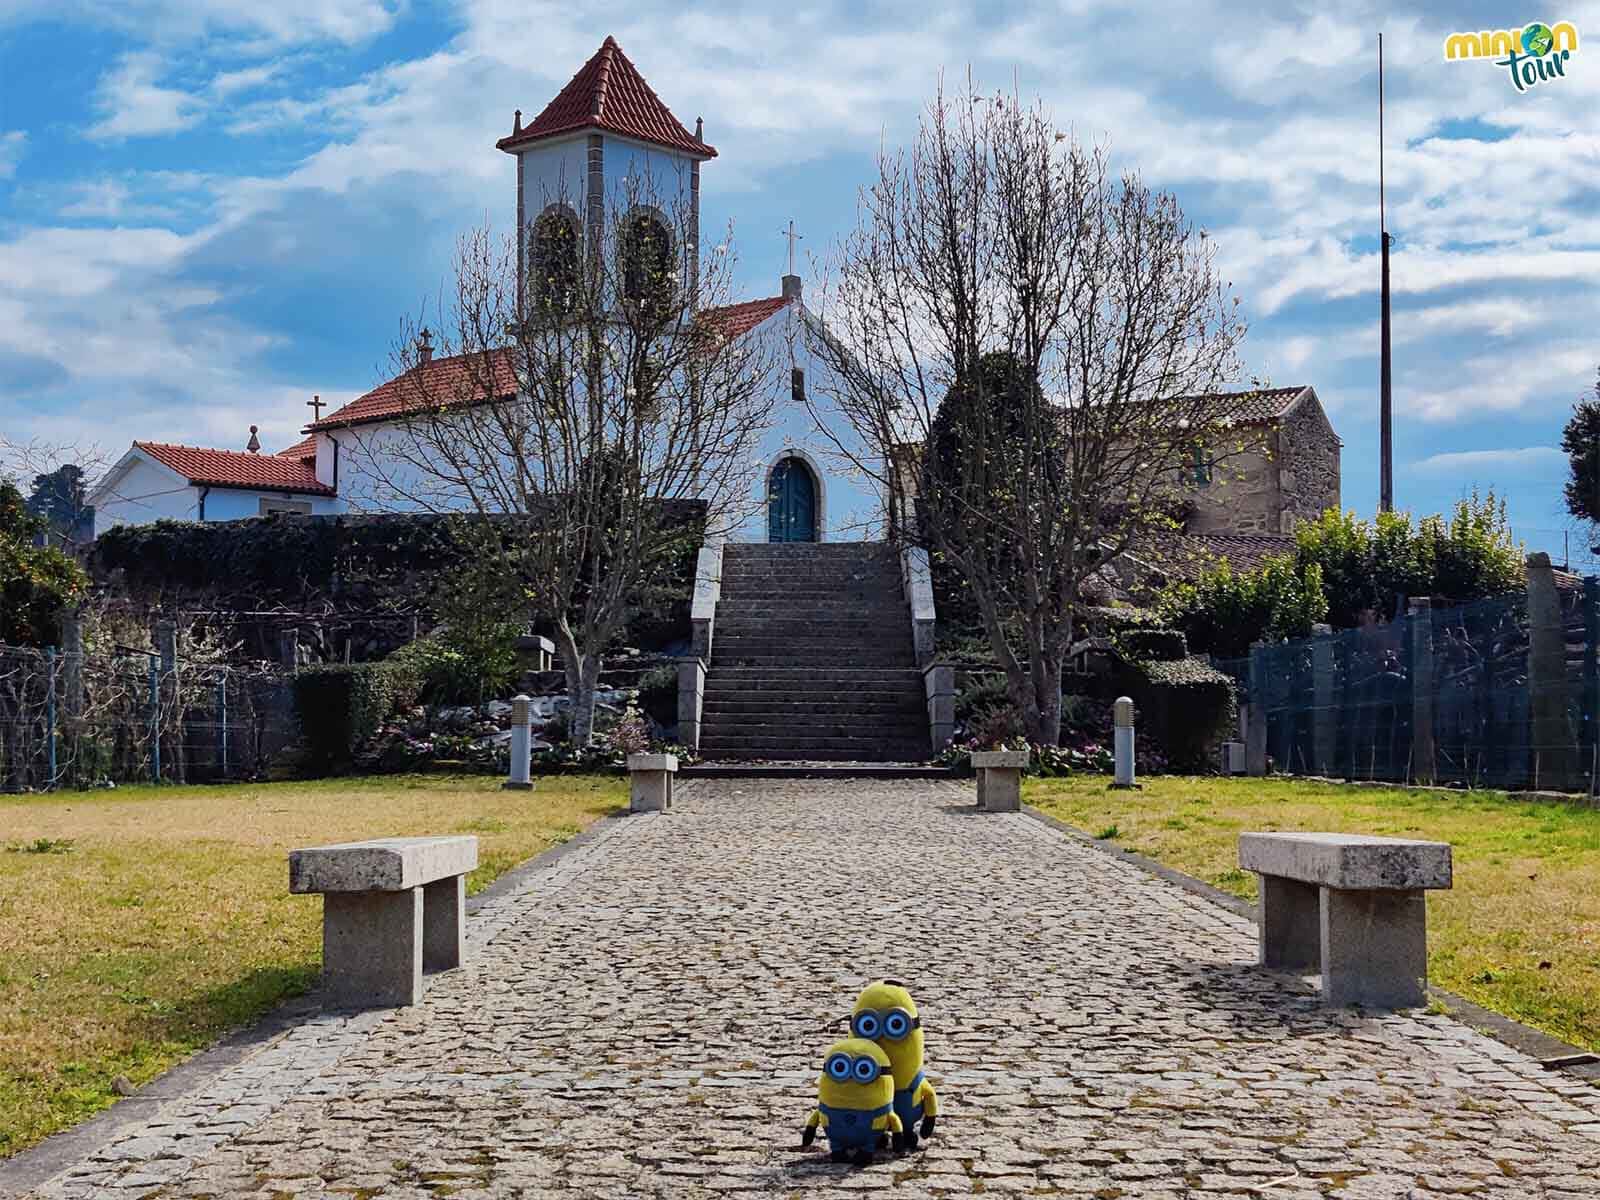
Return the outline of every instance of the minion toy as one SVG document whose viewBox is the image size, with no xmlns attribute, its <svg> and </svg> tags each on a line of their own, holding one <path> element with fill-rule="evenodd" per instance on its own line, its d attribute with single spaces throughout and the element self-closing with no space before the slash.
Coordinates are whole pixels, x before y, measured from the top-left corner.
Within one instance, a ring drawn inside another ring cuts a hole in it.
<svg viewBox="0 0 1600 1200">
<path fill-rule="evenodd" d="M 801 1138 L 803 1147 L 811 1146 L 819 1126 L 826 1132 L 833 1162 L 853 1161 L 856 1166 L 865 1166 L 889 1135 L 898 1139 L 904 1129 L 894 1110 L 894 1080 L 888 1055 L 874 1042 L 849 1037 L 830 1047 L 818 1083 L 818 1103 L 806 1121 Z"/>
<path fill-rule="evenodd" d="M 918 1128 L 923 1139 L 932 1135 L 938 1113 L 938 1102 L 935 1090 L 924 1076 L 924 1037 L 917 1008 L 907 988 L 895 981 L 880 980 L 868 985 L 858 997 L 851 1015 L 851 1030 L 853 1037 L 874 1042 L 885 1052 L 890 1062 L 894 1081 L 893 1107 L 903 1129 L 893 1136 L 895 1150 L 916 1150 L 918 1143 Z"/>
</svg>

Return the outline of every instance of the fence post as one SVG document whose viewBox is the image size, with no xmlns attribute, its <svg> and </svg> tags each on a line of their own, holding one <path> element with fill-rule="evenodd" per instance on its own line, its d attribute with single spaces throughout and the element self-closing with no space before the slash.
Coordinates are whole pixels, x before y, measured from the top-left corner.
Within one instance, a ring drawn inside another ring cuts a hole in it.
<svg viewBox="0 0 1600 1200">
<path fill-rule="evenodd" d="M 1431 597 L 1417 597 L 1409 601 L 1410 682 L 1412 703 L 1411 736 L 1412 748 L 1411 761 L 1413 778 L 1417 783 L 1430 784 L 1435 782 L 1436 754 L 1435 742 L 1434 667 L 1431 608 Z"/>
<path fill-rule="evenodd" d="M 222 777 L 227 778 L 229 766 L 228 755 L 227 672 L 225 668 L 218 683 L 219 743 Z"/>
<path fill-rule="evenodd" d="M 1582 674 L 1583 686 L 1582 709 L 1582 760 L 1579 773 L 1587 772 L 1589 777 L 1589 791 L 1592 796 L 1600 782 L 1597 762 L 1600 758 L 1600 744 L 1597 709 L 1600 705 L 1600 579 L 1591 574 L 1583 579 L 1584 645 Z"/>
<path fill-rule="evenodd" d="M 1549 555 L 1538 551 L 1528 556 L 1526 569 L 1529 633 L 1528 684 L 1531 710 L 1532 758 L 1530 765 L 1535 787 L 1560 789 L 1571 786 L 1574 773 L 1573 748 L 1566 725 L 1567 680 L 1565 662 L 1565 633 Z"/>
<path fill-rule="evenodd" d="M 1336 714 L 1333 708 L 1334 662 L 1334 646 L 1331 626 L 1324 624 L 1313 625 L 1312 660 L 1313 682 L 1313 754 L 1315 771 L 1319 776 L 1332 776 Z"/>
<path fill-rule="evenodd" d="M 161 777 L 160 728 L 160 690 L 159 659 L 152 654 L 149 658 L 149 691 L 152 776 L 152 782 L 159 784 Z"/>
<path fill-rule="evenodd" d="M 171 695 L 173 702 L 171 710 L 177 723 L 169 766 L 176 782 L 186 782 L 184 709 L 179 678 L 178 639 L 177 623 L 172 620 L 161 620 L 156 627 L 157 649 L 159 653 L 162 685 Z"/>
<path fill-rule="evenodd" d="M 1266 770 L 1267 726 L 1265 695 L 1266 666 L 1265 661 L 1266 643 L 1256 642 L 1250 648 L 1248 673 L 1249 695 L 1246 710 L 1246 773 L 1251 776 L 1265 776 Z"/>
<path fill-rule="evenodd" d="M 46 709 L 47 731 L 48 767 L 47 790 L 55 790 L 58 770 L 57 761 L 56 727 L 57 723 L 56 700 L 57 648 L 52 646 L 47 648 L 48 685 Z"/>
<path fill-rule="evenodd" d="M 299 632 L 297 628 L 279 630 L 279 651 L 280 661 L 283 666 L 291 670 L 298 669 L 298 652 Z"/>
<path fill-rule="evenodd" d="M 74 607 L 64 614 L 61 622 L 63 665 L 63 702 L 64 716 L 69 728 L 82 717 L 84 705 L 83 637 L 82 611 Z"/>
</svg>

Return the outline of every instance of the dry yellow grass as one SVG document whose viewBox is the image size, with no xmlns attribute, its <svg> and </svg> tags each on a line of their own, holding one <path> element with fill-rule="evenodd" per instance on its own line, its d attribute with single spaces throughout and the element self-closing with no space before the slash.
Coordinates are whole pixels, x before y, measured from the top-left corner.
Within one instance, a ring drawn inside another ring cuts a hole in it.
<svg viewBox="0 0 1600 1200">
<path fill-rule="evenodd" d="M 1288 781 L 1149 777 L 1137 792 L 1110 790 L 1102 776 L 1027 781 L 1023 799 L 1071 824 L 1241 896 L 1255 898 L 1256 877 L 1237 868 L 1237 833 L 1246 830 L 1317 830 L 1415 837 L 1451 842 L 1454 848 L 1454 889 L 1428 893 L 1430 981 L 1457 994 L 1591 1050 L 1600 1051 L 1600 810 L 1582 804 L 1519 801 L 1494 792 L 1452 793 L 1359 788 Z"/>
<path fill-rule="evenodd" d="M 504 792 L 493 778 L 429 776 L 183 788 L 136 788 L 34 797 L 0 797 L 0 1158 L 111 1104 L 117 1075 L 140 1085 L 236 1025 L 314 982 L 320 963 L 320 899 L 288 895 L 286 851 L 295 846 L 395 835 L 474 833 L 480 838 L 480 867 L 467 881 L 471 891 L 626 802 L 626 780 L 608 777 L 541 778 L 531 792 Z"/>
</svg>

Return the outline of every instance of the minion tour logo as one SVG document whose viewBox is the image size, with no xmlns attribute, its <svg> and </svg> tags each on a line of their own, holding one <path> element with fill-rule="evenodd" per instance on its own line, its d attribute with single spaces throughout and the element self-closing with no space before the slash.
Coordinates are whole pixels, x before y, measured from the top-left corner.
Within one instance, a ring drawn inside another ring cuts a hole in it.
<svg viewBox="0 0 1600 1200">
<path fill-rule="evenodd" d="M 1453 33 L 1446 38 L 1444 50 L 1446 60 L 1464 60 L 1487 57 L 1493 60 L 1494 65 L 1507 68 L 1517 92 L 1524 92 L 1542 82 L 1565 77 L 1565 68 L 1571 56 L 1578 48 L 1578 32 L 1571 22 L 1563 21 L 1551 26 L 1538 21 L 1530 23 L 1520 30 L 1513 30 Z"/>
</svg>

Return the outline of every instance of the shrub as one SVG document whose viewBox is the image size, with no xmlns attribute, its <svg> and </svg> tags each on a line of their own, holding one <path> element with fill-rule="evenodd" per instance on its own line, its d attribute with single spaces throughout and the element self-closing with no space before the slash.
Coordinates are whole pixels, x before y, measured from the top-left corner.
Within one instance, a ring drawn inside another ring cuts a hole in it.
<svg viewBox="0 0 1600 1200">
<path fill-rule="evenodd" d="M 1187 771 L 1209 770 L 1215 745 L 1233 725 L 1237 712 L 1235 684 L 1230 677 L 1212 668 L 1204 659 L 1191 657 L 1182 660 L 1128 663 L 1118 675 L 1119 687 L 1136 702 L 1140 721 L 1136 744 L 1152 743 L 1173 769 Z"/>
<path fill-rule="evenodd" d="M 956 696 L 954 710 L 956 723 L 965 725 L 979 713 L 992 709 L 1010 707 L 1011 703 L 1007 680 L 1004 675 L 969 675 L 965 685 Z"/>
<path fill-rule="evenodd" d="M 1315 563 L 1301 565 L 1287 555 L 1266 557 L 1256 570 L 1235 574 L 1226 561 L 1204 573 L 1197 582 L 1176 582 L 1163 591 L 1158 605 L 1170 624 L 1184 633 L 1190 651 L 1238 658 L 1248 653 L 1251 644 L 1260 640 L 1310 636 L 1313 625 L 1327 617 L 1328 603 L 1323 588 L 1321 567 Z"/>
<path fill-rule="evenodd" d="M 1133 628 L 1117 634 L 1114 641 L 1115 648 L 1128 659 L 1146 661 L 1176 661 L 1188 657 L 1186 638 L 1182 632 L 1169 629 Z"/>
<path fill-rule="evenodd" d="M 83 597 L 88 583 L 79 565 L 57 548 L 34 546 L 34 538 L 45 531 L 48 523 L 28 510 L 18 489 L 9 482 L 0 481 L 0 643 L 39 646 L 56 644 L 59 639 L 59 617 L 63 608 Z"/>
<path fill-rule="evenodd" d="M 660 725 L 667 727 L 677 725 L 678 671 L 674 665 L 663 665 L 647 671 L 641 678 L 638 687 L 638 702 L 647 714 Z"/>
<path fill-rule="evenodd" d="M 455 627 L 422 637 L 396 650 L 384 661 L 408 672 L 417 682 L 419 698 L 436 705 L 477 704 L 506 692 L 517 676 L 516 641 L 522 626 L 512 622 L 498 621 L 465 628 Z"/>
<path fill-rule="evenodd" d="M 376 735 L 389 716 L 416 703 L 420 679 L 410 664 L 386 662 L 370 664 L 337 664 L 304 669 L 294 676 L 294 693 L 296 709 L 313 766 L 322 770 L 344 768 L 353 762 L 358 748 Z"/>
</svg>

